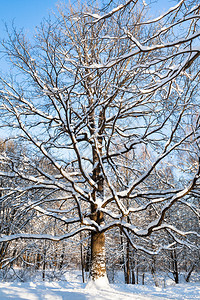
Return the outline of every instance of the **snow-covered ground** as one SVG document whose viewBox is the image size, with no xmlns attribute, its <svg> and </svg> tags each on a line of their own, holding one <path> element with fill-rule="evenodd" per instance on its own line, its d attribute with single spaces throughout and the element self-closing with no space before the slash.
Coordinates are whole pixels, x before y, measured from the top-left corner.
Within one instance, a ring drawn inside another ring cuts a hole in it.
<svg viewBox="0 0 200 300">
<path fill-rule="evenodd" d="M 44 299 L 51 300 L 101 300 L 151 300 L 172 299 L 176 300 L 195 299 L 200 299 L 200 282 L 192 283 L 187 283 L 175 285 L 166 285 L 166 287 L 156 287 L 152 285 L 135 285 L 115 284 L 105 285 L 100 283 L 97 289 L 93 284 L 85 284 L 81 283 L 81 278 L 74 273 L 67 273 L 65 276 L 65 280 L 54 282 L 0 282 L 0 300 L 8 299 L 12 299 L 16 300 L 20 299 L 31 300 L 42 300 Z"/>
</svg>

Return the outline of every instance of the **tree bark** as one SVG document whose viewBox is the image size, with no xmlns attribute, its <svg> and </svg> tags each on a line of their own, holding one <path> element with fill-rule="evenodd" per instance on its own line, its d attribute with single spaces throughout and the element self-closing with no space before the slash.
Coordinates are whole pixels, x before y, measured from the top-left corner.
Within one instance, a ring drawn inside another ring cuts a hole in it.
<svg viewBox="0 0 200 300">
<path fill-rule="evenodd" d="M 80 248 L 81 262 L 81 266 L 82 278 L 83 284 L 85 281 L 84 271 L 85 269 L 85 261 L 83 253 L 83 248 L 82 239 L 82 235 L 80 232 Z"/>
<path fill-rule="evenodd" d="M 106 274 L 106 266 L 105 247 L 105 235 L 104 233 L 94 232 L 96 233 L 92 233 L 91 238 L 91 278 L 94 282 L 95 281 L 100 278 L 108 276 Z"/>
<path fill-rule="evenodd" d="M 130 252 L 129 248 L 130 248 L 129 242 L 127 239 L 126 246 L 126 284 L 130 284 L 130 255 L 129 251 Z"/>
<path fill-rule="evenodd" d="M 96 145 L 93 145 L 93 166 L 96 166 L 93 171 L 93 177 L 92 175 L 93 180 L 97 183 L 97 189 L 93 189 L 92 198 L 94 202 L 91 206 L 91 219 L 95 221 L 98 225 L 102 225 L 104 222 L 104 218 L 103 213 L 98 210 L 97 198 L 103 200 L 104 196 L 104 179 L 101 173 L 102 172 L 102 168 L 99 160 L 98 153 L 101 155 L 102 153 L 102 141 L 101 132 L 99 132 L 99 137 L 97 138 Z M 91 232 L 91 280 L 95 281 L 103 277 L 107 279 L 106 266 L 105 242 L 105 233 L 99 232 Z M 93 110 L 90 115 L 90 131 L 91 135 L 95 135 L 95 114 Z M 99 128 L 101 123 L 103 121 L 103 116 L 100 111 L 99 118 Z M 92 100 L 91 104 L 94 102 Z"/>
</svg>

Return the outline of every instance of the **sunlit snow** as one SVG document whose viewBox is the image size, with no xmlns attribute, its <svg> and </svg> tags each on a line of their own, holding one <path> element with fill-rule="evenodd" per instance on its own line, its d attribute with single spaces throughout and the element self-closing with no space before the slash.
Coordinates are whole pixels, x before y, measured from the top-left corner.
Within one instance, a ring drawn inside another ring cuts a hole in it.
<svg viewBox="0 0 200 300">
<path fill-rule="evenodd" d="M 140 284 L 132 285 L 133 284 L 126 285 L 122 283 L 110 284 L 109 286 L 104 277 L 95 284 L 90 282 L 88 283 L 82 283 L 80 274 L 76 272 L 69 272 L 65 274 L 65 279 L 61 281 L 49 282 L 43 282 L 39 280 L 35 282 L 0 282 L 0 300 L 9 299 L 17 300 L 21 299 L 32 300 L 41 300 L 45 299 L 52 300 L 116 300 L 157 300 L 161 299 L 166 300 L 172 299 L 177 300 L 189 299 L 188 300 L 200 299 L 200 282 L 179 284 L 175 285 L 173 281 L 168 279 L 164 282 L 160 281 L 160 286 L 156 287 L 152 284 L 148 284 L 144 285 Z"/>
</svg>

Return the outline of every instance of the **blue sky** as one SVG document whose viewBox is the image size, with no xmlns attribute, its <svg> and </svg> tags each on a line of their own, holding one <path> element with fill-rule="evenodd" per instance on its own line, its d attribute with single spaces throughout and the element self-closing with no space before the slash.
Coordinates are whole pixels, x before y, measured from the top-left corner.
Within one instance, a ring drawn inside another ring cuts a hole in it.
<svg viewBox="0 0 200 300">
<path fill-rule="evenodd" d="M 48 16 L 51 11 L 56 11 L 56 4 L 59 2 L 63 2 L 62 0 L 58 1 L 59 0 L 0 0 L 0 40 L 4 35 L 5 37 L 4 23 L 11 24 L 13 20 L 17 28 L 22 28 L 22 27 L 28 31 L 32 31 L 35 26 L 39 25 L 43 18 Z M 163 7 L 168 8 L 171 6 L 175 5 L 175 2 L 171 0 L 158 0 L 156 5 L 153 5 L 154 9 L 153 12 L 158 11 L 163 11 Z M 79 1 L 72 0 L 69 2 L 75 3 Z M 147 4 L 150 0 L 146 0 Z M 152 0 L 151 2 L 157 2 Z M 64 1 L 67 2 L 69 1 Z"/>
<path fill-rule="evenodd" d="M 48 16 L 48 15 L 52 10 L 56 11 L 56 3 L 58 3 L 58 0 L 0 0 L 0 38 L 5 35 L 4 23 L 11 24 L 13 20 L 17 28 L 23 28 L 28 31 L 32 31 L 35 26 L 39 25 L 43 18 Z"/>
</svg>

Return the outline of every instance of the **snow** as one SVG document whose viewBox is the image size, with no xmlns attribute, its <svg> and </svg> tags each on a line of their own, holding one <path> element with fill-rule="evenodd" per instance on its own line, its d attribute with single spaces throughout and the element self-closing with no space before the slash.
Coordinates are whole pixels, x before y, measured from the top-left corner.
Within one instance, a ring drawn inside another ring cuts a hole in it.
<svg viewBox="0 0 200 300">
<path fill-rule="evenodd" d="M 96 63 L 92 64 L 86 68 L 94 69 L 92 68 L 97 69 L 95 68 L 99 69 L 97 68 L 102 68 L 106 67 L 102 64 L 99 64 Z M 84 67 L 85 67 L 85 66 L 84 65 Z"/>
<path fill-rule="evenodd" d="M 120 283 L 112 284 L 108 285 L 107 281 L 103 278 L 98 281 L 94 284 L 90 280 L 88 284 L 81 283 L 81 276 L 73 272 L 67 272 L 65 275 L 65 280 L 60 281 L 48 282 L 37 281 L 35 282 L 0 282 L 0 300 L 12 299 L 17 300 L 21 299 L 28 300 L 41 300 L 45 299 L 50 300 L 120 300 L 157 300 L 161 299 L 166 300 L 180 300 L 185 299 L 189 300 L 200 299 L 200 282 L 192 283 L 183 283 L 175 285 L 172 280 L 167 280 L 160 285 L 160 287 L 156 287 L 153 285 L 143 285 L 139 284 L 135 285 L 127 285 Z"/>
<path fill-rule="evenodd" d="M 87 289 L 90 293 L 92 289 L 93 291 L 100 290 L 110 290 L 110 287 L 107 276 L 104 276 L 99 278 L 95 281 L 91 280 L 90 279 L 86 286 L 86 291 Z"/>
</svg>

